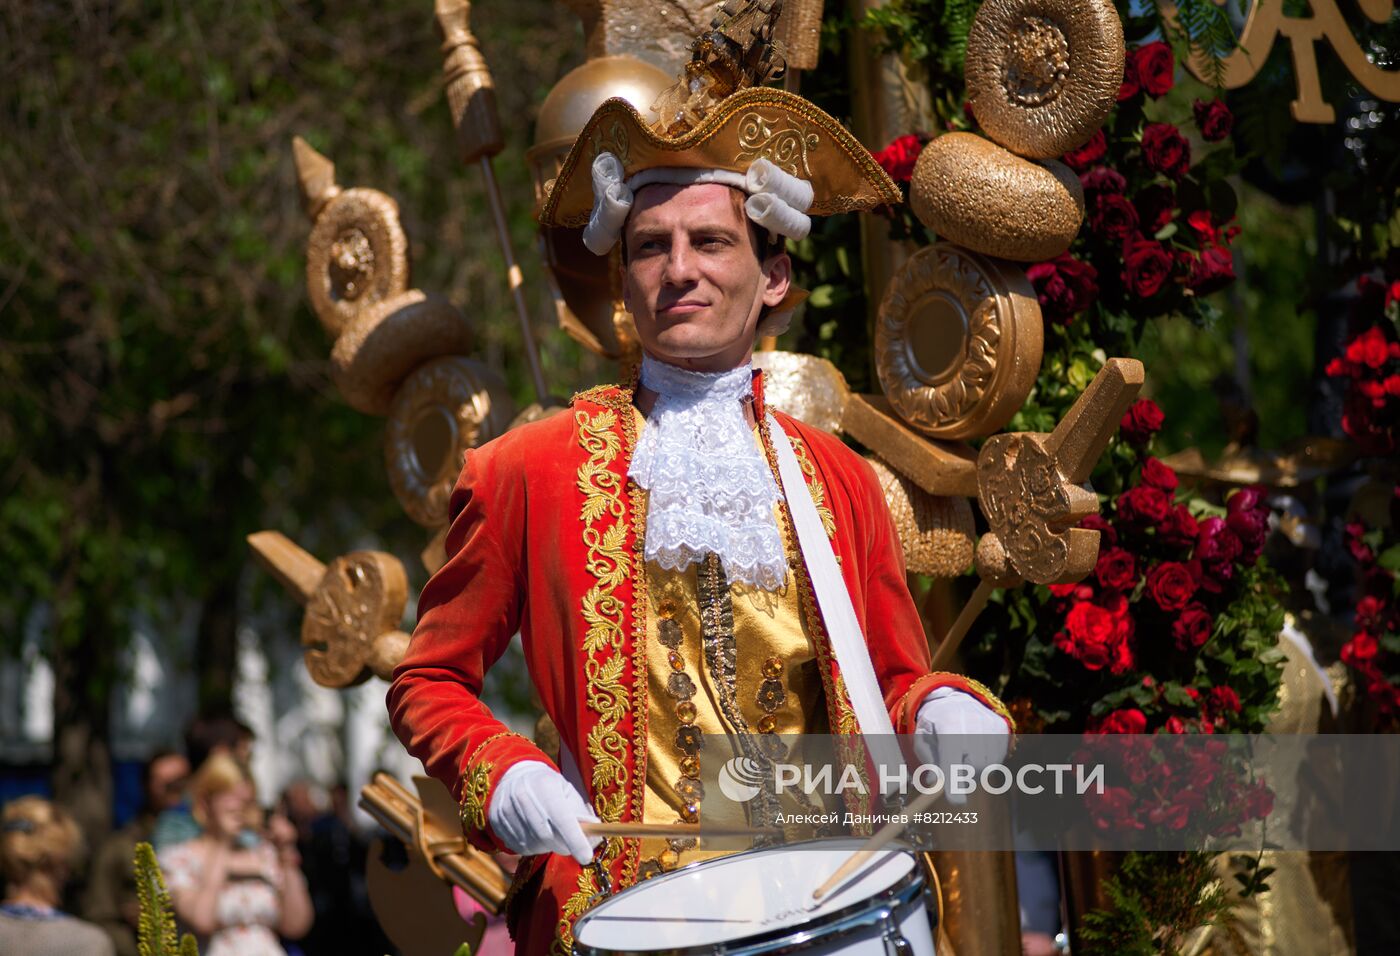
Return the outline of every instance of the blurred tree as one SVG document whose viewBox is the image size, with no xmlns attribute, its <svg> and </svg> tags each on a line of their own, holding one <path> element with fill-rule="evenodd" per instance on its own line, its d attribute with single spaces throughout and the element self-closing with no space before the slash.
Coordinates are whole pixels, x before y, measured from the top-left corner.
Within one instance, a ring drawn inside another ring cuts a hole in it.
<svg viewBox="0 0 1400 956">
<path fill-rule="evenodd" d="M 419 287 L 448 293 L 479 328 L 479 357 L 505 371 L 518 399 L 532 400 L 478 173 L 460 167 L 440 83 L 440 56 L 430 0 L 386 5 L 365 0 L 249 3 L 19 0 L 0 13 L 0 283 L 0 557 L 9 572 L 0 594 L 0 652 L 14 653 L 28 631 L 39 630 L 56 671 L 54 781 L 57 796 L 96 829 L 109 814 L 107 715 L 122 644 L 138 613 L 170 633 L 192 603 L 199 610 L 194 668 L 202 707 L 228 706 L 235 669 L 235 634 L 256 601 L 272 595 L 292 638 L 298 613 L 273 585 L 239 586 L 250 564 L 243 536 L 262 527 L 279 528 L 325 559 L 366 541 L 404 555 L 412 576 L 425 535 L 402 515 L 388 488 L 380 442 L 382 424 L 344 407 L 328 378 L 329 341 L 305 304 L 302 248 L 309 226 L 300 209 L 289 139 L 298 132 L 337 162 L 340 183 L 380 187 L 400 201 Z M 481 4 L 473 21 L 495 75 L 510 145 L 496 165 L 511 208 L 518 252 L 530 249 L 532 196 L 522 157 L 544 92 L 582 56 L 578 25 L 563 5 L 541 0 Z M 565 395 L 591 369 L 563 336 L 542 325 L 545 372 Z M 547 296 L 537 291 L 533 314 L 549 316 Z M 538 280 L 539 264 L 525 255 L 526 277 Z"/>
</svg>

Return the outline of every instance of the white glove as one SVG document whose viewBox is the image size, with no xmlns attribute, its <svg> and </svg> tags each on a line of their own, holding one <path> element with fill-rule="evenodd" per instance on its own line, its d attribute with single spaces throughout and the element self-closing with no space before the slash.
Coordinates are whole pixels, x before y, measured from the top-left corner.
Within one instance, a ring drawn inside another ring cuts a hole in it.
<svg viewBox="0 0 1400 956">
<path fill-rule="evenodd" d="M 507 848 L 521 856 L 550 852 L 573 856 L 582 866 L 588 864 L 593 858 L 592 848 L 602 841 L 602 837 L 584 835 L 579 819 L 598 820 L 577 790 L 557 771 L 545 763 L 531 760 L 512 765 L 496 783 L 489 801 L 488 821 L 491 828 Z"/>
<path fill-rule="evenodd" d="M 945 773 L 945 794 L 952 764 L 967 764 L 978 770 L 1004 760 L 1009 748 L 1009 732 L 1006 720 L 971 694 L 954 687 L 941 687 L 926 695 L 916 714 L 916 753 L 923 762 L 937 764 Z M 966 803 L 966 795 L 947 793 L 948 800 L 955 804 Z"/>
</svg>

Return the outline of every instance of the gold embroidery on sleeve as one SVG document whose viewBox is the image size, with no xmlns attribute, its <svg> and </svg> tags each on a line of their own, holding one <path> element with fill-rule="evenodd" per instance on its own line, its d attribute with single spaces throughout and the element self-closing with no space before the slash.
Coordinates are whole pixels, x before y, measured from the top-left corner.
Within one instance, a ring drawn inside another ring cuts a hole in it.
<svg viewBox="0 0 1400 956">
<path fill-rule="evenodd" d="M 834 540 L 835 532 L 835 523 L 834 516 L 825 502 L 826 494 L 823 482 L 815 478 L 816 473 L 815 466 L 808 457 L 803 440 L 794 434 L 790 438 L 797 459 L 807 481 L 809 491 L 828 538 Z"/>
<path fill-rule="evenodd" d="M 469 767 L 464 776 L 463 794 L 459 809 L 459 815 L 464 830 L 484 830 L 486 826 L 486 811 L 491 783 L 490 775 L 494 768 L 494 763 L 484 762 Z"/>
</svg>

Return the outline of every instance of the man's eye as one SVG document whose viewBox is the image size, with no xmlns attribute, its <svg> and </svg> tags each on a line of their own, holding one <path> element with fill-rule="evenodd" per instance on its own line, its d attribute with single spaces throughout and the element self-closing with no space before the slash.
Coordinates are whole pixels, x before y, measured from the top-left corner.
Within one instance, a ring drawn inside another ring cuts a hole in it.
<svg viewBox="0 0 1400 956">
<path fill-rule="evenodd" d="M 723 238 L 715 236 L 703 237 L 696 243 L 698 247 L 710 249 L 717 249 L 727 245 Z"/>
</svg>

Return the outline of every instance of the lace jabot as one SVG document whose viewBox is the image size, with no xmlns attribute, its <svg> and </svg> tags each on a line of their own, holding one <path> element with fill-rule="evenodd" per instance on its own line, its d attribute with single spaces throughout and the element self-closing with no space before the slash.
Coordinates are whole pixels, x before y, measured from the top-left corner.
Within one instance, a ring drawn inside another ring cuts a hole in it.
<svg viewBox="0 0 1400 956">
<path fill-rule="evenodd" d="M 640 383 L 658 394 L 631 461 L 628 475 L 649 492 L 644 558 L 670 570 L 683 570 L 712 551 L 719 556 L 729 577 L 766 590 L 779 590 L 787 575 L 787 561 L 773 509 L 780 491 L 744 416 L 743 400 L 752 394 L 752 367 L 747 364 L 727 372 L 711 373 L 684 370 L 643 355 Z"/>
</svg>

